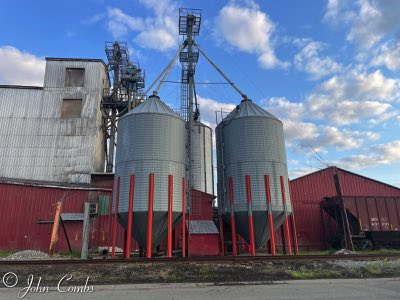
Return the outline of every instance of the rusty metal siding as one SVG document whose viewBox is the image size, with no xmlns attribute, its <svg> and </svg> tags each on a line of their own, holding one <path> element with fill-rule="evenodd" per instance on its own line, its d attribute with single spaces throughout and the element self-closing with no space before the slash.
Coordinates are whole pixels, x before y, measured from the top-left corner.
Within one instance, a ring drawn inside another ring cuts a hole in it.
<svg viewBox="0 0 400 300">
<path fill-rule="evenodd" d="M 328 226 L 324 222 L 323 213 L 320 208 L 320 204 L 324 197 L 335 197 L 337 193 L 335 187 L 333 176 L 335 172 L 335 167 L 331 167 L 290 181 L 290 191 L 296 217 L 296 221 L 299 246 L 305 249 L 320 249 L 326 247 L 325 242 L 327 234 L 322 230 Z M 400 197 L 400 189 L 354 173 L 343 170 L 338 168 L 337 171 L 339 176 L 343 197 L 356 197 L 355 202 L 362 218 L 364 227 L 368 230 L 380 230 L 380 223 L 375 224 L 375 220 L 379 220 L 379 214 L 384 215 L 388 215 L 383 207 L 383 202 L 379 202 L 377 199 L 395 197 Z M 395 204 L 390 204 L 392 208 L 391 218 L 395 218 L 393 211 Z M 375 197 L 378 201 L 376 204 Z M 367 196 L 368 200 L 364 200 Z"/>
<path fill-rule="evenodd" d="M 34 249 L 43 251 L 47 251 L 49 246 L 51 230 L 51 224 L 38 224 L 37 221 L 42 220 L 53 220 L 56 201 L 63 199 L 62 213 L 82 213 L 84 209 L 84 202 L 89 200 L 97 203 L 99 196 L 106 196 L 111 197 L 112 193 L 106 189 L 96 189 L 49 187 L 26 185 L 22 184 L 0 183 L 0 205 L 3 213 L 0 219 L 0 249 L 5 251 L 28 249 Z M 100 218 L 95 218 L 90 227 L 90 247 L 105 246 L 109 245 L 109 216 L 103 216 Z M 68 222 L 65 224 L 72 248 L 76 251 L 80 251 L 81 247 L 82 227 L 82 222 L 72 223 Z M 67 251 L 67 244 L 61 226 L 58 233 L 59 240 L 56 246 L 56 251 Z M 118 235 L 117 246 L 122 248 L 124 238 L 123 236 L 124 232 L 122 228 L 118 226 Z"/>
<path fill-rule="evenodd" d="M 0 166 L 0 177 L 41 180 L 48 181 L 73 182 L 90 183 L 90 172 L 104 171 L 104 136 L 101 129 L 102 121 L 100 106 L 101 97 L 103 88 L 106 83 L 104 66 L 101 62 L 69 61 L 47 61 L 46 66 L 45 83 L 43 89 L 13 88 L 0 88 L 0 109 L 2 113 L 0 120 Z M 85 87 L 64 87 L 65 71 L 66 67 L 80 67 L 85 68 Z M 80 118 L 60 118 L 62 101 L 63 98 L 82 99 L 82 109 Z"/>
</svg>

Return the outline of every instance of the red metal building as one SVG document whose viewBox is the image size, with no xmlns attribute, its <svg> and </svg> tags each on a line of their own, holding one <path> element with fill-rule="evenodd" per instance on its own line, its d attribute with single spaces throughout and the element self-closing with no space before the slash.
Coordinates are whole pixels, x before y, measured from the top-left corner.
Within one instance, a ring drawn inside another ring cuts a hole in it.
<svg viewBox="0 0 400 300">
<path fill-rule="evenodd" d="M 84 203 L 88 201 L 98 204 L 98 214 L 92 221 L 90 228 L 89 248 L 95 248 L 109 245 L 109 226 L 110 222 L 109 215 L 109 206 L 112 195 L 112 190 L 108 188 L 92 187 L 85 185 L 73 185 L 25 180 L 4 179 L 0 180 L 0 205 L 1 209 L 0 228 L 0 250 L 13 251 L 27 249 L 33 249 L 47 252 L 50 244 L 50 239 L 56 204 L 58 200 L 62 202 L 61 216 L 64 221 L 65 228 L 72 250 L 81 252 L 81 245 Z M 65 235 L 60 224 L 58 235 L 59 239 L 54 250 L 58 252 L 68 252 L 68 247 Z M 124 238 L 122 227 L 118 227 L 117 247 L 122 247 Z"/>
<path fill-rule="evenodd" d="M 400 189 L 390 185 L 335 167 L 330 167 L 323 170 L 315 172 L 299 178 L 290 181 L 291 197 L 296 218 L 297 232 L 299 247 L 304 250 L 315 249 L 324 249 L 329 247 L 328 242 L 330 233 L 329 230 L 335 230 L 333 218 L 327 214 L 325 210 L 321 209 L 321 203 L 327 198 L 333 198 L 337 196 L 337 191 L 335 186 L 334 175 L 338 174 L 342 194 L 346 207 L 346 199 L 355 198 L 372 198 L 376 201 L 375 205 L 376 215 L 372 215 L 368 218 L 374 218 L 378 217 L 378 209 L 381 213 L 381 217 L 390 213 L 393 220 L 396 219 L 387 205 L 395 207 L 393 203 L 383 200 L 386 198 L 400 198 Z M 371 220 L 364 217 L 364 225 L 369 224 Z M 393 225 L 397 222 L 393 221 Z"/>
</svg>

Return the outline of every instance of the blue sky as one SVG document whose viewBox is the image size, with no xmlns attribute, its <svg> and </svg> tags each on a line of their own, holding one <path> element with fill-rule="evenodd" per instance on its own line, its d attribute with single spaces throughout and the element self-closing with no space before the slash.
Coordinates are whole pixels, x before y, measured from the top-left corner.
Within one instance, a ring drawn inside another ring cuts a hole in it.
<svg viewBox="0 0 400 300">
<path fill-rule="evenodd" d="M 60 57 L 101 58 L 106 61 L 103 42 L 117 40 L 128 42 L 132 60 L 139 63 L 146 72 L 146 84 L 150 84 L 171 59 L 182 40 L 178 35 L 178 8 L 182 7 L 202 9 L 202 23 L 200 36 L 195 40 L 203 49 L 252 100 L 284 121 L 290 178 L 293 178 L 325 167 L 324 164 L 335 165 L 400 187 L 400 17 L 400 0 L 375 1 L 371 0 L 357 1 L 334 0 L 278 1 L 232 1 L 110 0 L 74 1 L 6 1 L 0 12 L 0 84 L 42 85 L 45 56 Z M 240 96 L 228 85 L 198 84 L 197 88 L 202 122 L 215 126 L 215 111 L 223 108 L 230 109 L 240 102 Z M 200 83 L 219 83 L 224 81 L 201 57 L 196 70 L 196 81 Z M 172 107 L 179 109 L 179 85 L 171 83 L 163 86 L 160 97 Z M 178 62 L 169 75 L 169 80 L 176 81 L 180 79 L 180 66 Z"/>
</svg>

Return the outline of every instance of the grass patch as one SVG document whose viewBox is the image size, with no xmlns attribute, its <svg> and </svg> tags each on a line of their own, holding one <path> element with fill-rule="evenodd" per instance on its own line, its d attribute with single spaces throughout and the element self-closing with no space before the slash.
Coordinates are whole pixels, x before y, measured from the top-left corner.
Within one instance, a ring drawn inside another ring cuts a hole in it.
<svg viewBox="0 0 400 300">
<path fill-rule="evenodd" d="M 74 251 L 70 252 L 62 252 L 58 254 L 57 255 L 59 256 L 75 258 L 80 258 L 81 256 L 81 252 L 77 251 Z"/>
<path fill-rule="evenodd" d="M 3 258 L 8 256 L 12 254 L 14 252 L 0 251 L 0 258 Z"/>
<path fill-rule="evenodd" d="M 339 271 L 333 270 L 323 270 L 325 271 L 319 270 L 299 270 L 297 271 L 289 271 L 289 273 L 293 278 L 298 279 L 311 279 L 332 278 L 338 278 L 342 277 L 342 275 Z"/>
</svg>

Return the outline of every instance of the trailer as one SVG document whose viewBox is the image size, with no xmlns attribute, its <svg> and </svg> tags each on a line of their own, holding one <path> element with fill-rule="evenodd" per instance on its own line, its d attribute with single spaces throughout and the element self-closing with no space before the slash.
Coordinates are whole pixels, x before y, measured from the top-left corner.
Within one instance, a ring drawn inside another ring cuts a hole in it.
<svg viewBox="0 0 400 300">
<path fill-rule="evenodd" d="M 321 209 L 332 219 L 325 223 L 325 235 L 330 247 L 343 247 L 344 241 L 344 222 L 343 214 L 347 218 L 350 230 L 350 234 L 355 248 L 360 249 L 389 248 L 400 248 L 400 197 L 374 197 L 376 196 L 367 197 L 361 196 L 353 197 L 345 196 L 343 200 L 345 214 L 341 213 L 339 197 L 326 197 L 321 203 Z M 326 229 L 328 223 L 334 219 L 335 228 L 332 231 L 332 226 Z"/>
</svg>

